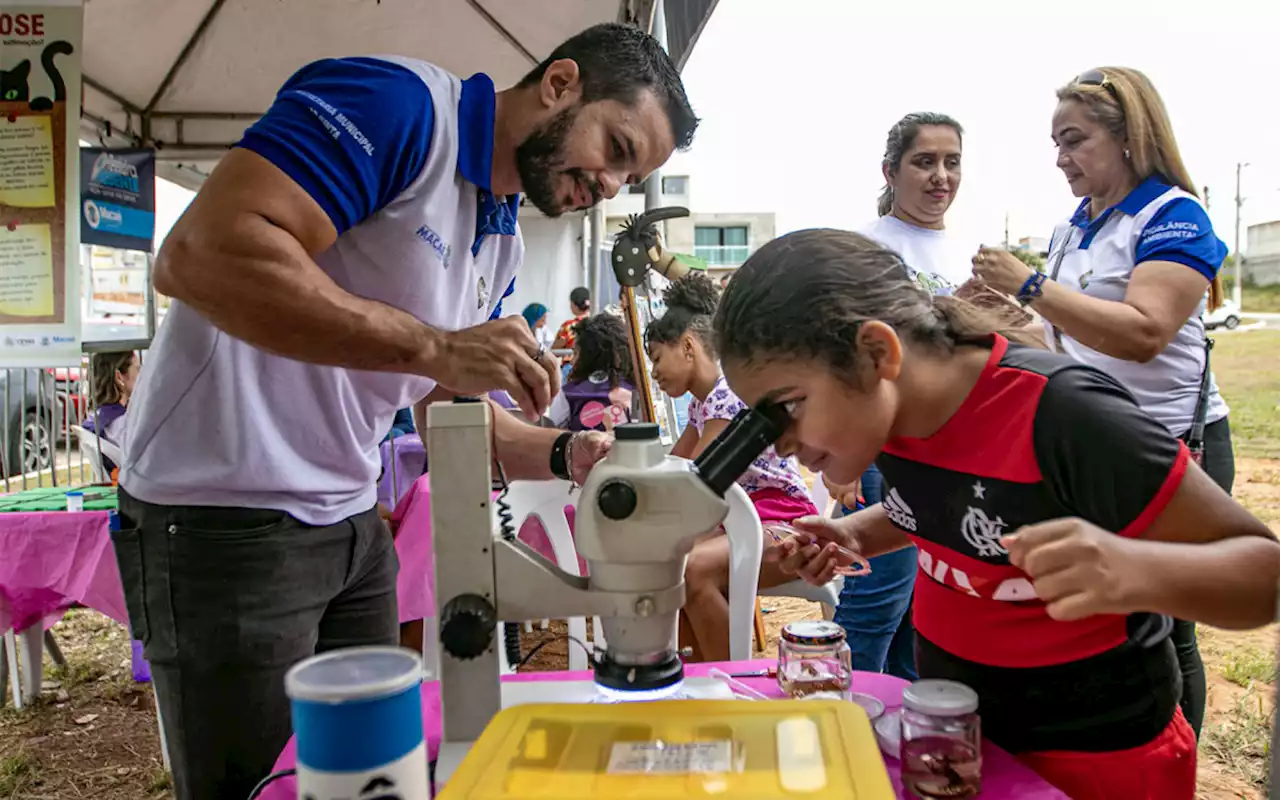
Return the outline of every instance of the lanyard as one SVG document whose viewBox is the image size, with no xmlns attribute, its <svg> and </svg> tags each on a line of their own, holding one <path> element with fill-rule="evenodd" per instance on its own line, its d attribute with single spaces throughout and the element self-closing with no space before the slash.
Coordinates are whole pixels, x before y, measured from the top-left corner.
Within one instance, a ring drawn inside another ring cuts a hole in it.
<svg viewBox="0 0 1280 800">
<path fill-rule="evenodd" d="M 1056 282 L 1065 256 L 1071 248 L 1076 226 L 1069 223 L 1066 233 L 1065 240 L 1053 260 L 1053 264 L 1049 274 L 1049 279 Z M 1054 350 L 1060 353 L 1064 352 L 1061 329 L 1050 323 L 1052 331 Z"/>
</svg>

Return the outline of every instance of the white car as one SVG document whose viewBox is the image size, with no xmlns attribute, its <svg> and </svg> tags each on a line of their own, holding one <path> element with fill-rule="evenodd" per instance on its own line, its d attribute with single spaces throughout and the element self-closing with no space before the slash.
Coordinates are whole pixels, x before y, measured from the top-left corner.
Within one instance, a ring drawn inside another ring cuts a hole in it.
<svg viewBox="0 0 1280 800">
<path fill-rule="evenodd" d="M 1221 327 L 1231 331 L 1237 328 L 1241 321 L 1239 308 L 1232 300 L 1225 300 L 1217 310 L 1205 314 L 1203 318 L 1206 329 L 1211 330 Z"/>
</svg>

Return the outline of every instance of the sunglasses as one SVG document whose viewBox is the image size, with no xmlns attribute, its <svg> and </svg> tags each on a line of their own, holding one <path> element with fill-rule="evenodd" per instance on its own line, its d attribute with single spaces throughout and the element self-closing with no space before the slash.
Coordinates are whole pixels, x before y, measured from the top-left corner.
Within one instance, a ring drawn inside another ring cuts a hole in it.
<svg viewBox="0 0 1280 800">
<path fill-rule="evenodd" d="M 1084 85 L 1099 86 L 1105 90 L 1119 103 L 1119 98 L 1116 90 L 1106 74 L 1101 69 L 1092 69 L 1080 74 L 1073 83 L 1080 85 Z"/>
</svg>

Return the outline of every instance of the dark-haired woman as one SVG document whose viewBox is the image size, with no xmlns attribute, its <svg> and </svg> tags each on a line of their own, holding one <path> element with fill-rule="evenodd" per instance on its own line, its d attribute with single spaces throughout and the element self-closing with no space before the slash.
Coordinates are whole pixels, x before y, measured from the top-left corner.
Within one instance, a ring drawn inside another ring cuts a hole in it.
<svg viewBox="0 0 1280 800">
<path fill-rule="evenodd" d="M 960 242 L 945 228 L 945 216 L 961 187 L 963 127 L 945 113 L 908 113 L 889 130 L 881 167 L 886 182 L 878 203 L 878 218 L 858 229 L 860 233 L 899 254 L 918 284 L 931 293 L 951 294 L 970 277 L 970 259 L 978 247 Z M 910 681 L 916 677 L 910 604 L 917 569 L 915 548 L 911 547 L 879 556 L 871 563 L 871 574 L 845 580 L 835 618 L 848 633 L 856 670 L 885 672 Z M 868 505 L 883 501 L 881 474 L 873 464 L 860 478 L 861 495 Z M 836 497 L 844 496 L 851 487 L 837 487 Z"/>
<path fill-rule="evenodd" d="M 575 338 L 573 363 L 562 390 L 553 400 L 548 415 L 555 427 L 574 431 L 585 430 L 610 431 L 615 425 L 629 422 L 633 417 L 634 388 L 629 334 L 626 325 L 619 317 L 605 313 L 582 318 L 573 329 Z"/>
<path fill-rule="evenodd" d="M 82 427 L 90 433 L 94 433 L 117 445 L 122 446 L 127 426 L 127 409 L 140 369 L 140 360 L 134 351 L 94 354 L 91 360 L 93 412 L 82 422 Z M 109 474 L 118 466 L 104 456 L 102 460 L 105 471 Z"/>
<path fill-rule="evenodd" d="M 872 556 L 915 544 L 921 552 L 913 607 L 919 675 L 960 681 L 978 692 L 984 737 L 1010 751 L 1070 796 L 1092 800 L 1191 800 L 1195 792 L 1196 740 L 1178 705 L 1180 674 L 1165 615 L 1230 628 L 1260 627 L 1275 618 L 1280 549 L 1268 528 L 1237 504 L 1189 458 L 1187 447 L 1141 409 L 1120 382 L 1088 365 L 997 333 L 983 313 L 957 298 L 930 296 L 910 280 L 895 254 L 854 233 L 817 230 L 789 234 L 765 245 L 738 270 L 715 318 L 715 339 L 729 383 L 745 402 L 771 401 L 784 407 L 794 420 L 776 446 L 836 480 L 852 480 L 875 458 L 885 477 L 884 502 L 839 520 L 797 520 L 801 535 L 782 543 L 783 567 L 819 583 L 849 559 L 838 546 Z M 807 302 L 820 289 L 824 303 Z"/>
<path fill-rule="evenodd" d="M 667 311 L 645 329 L 646 344 L 653 366 L 653 379 L 668 396 L 677 397 L 690 393 L 689 423 L 673 448 L 672 455 L 694 460 L 745 406 L 730 389 L 722 376 L 711 336 L 711 321 L 720 295 L 711 279 L 702 273 L 692 273 L 671 284 L 663 294 Z M 720 661 L 729 659 L 729 546 L 724 534 L 719 534 L 696 544 L 686 566 L 686 602 L 683 616 L 688 623 L 687 636 L 692 635 L 695 655 L 702 660 Z M 738 480 L 751 499 L 763 524 L 784 523 L 816 512 L 794 460 L 783 458 L 770 446 Z M 792 580 L 778 569 L 777 563 L 767 561 L 761 566 L 760 585 L 769 588 Z"/>
<path fill-rule="evenodd" d="M 994 288 L 1021 299 L 1045 319 L 1046 338 L 1059 351 L 1109 373 L 1132 393 L 1144 411 L 1193 448 L 1207 474 L 1230 494 L 1235 476 L 1227 408 L 1209 371 L 1202 312 L 1221 303 L 1219 270 L 1228 249 L 1216 235 L 1181 157 L 1164 104 L 1150 80 L 1138 70 L 1107 67 L 1086 72 L 1058 91 L 1052 135 L 1057 147 L 1057 163 L 1080 202 L 1073 215 L 1054 228 L 1047 276 L 1038 275 L 1008 253 L 986 249 L 973 258 L 974 273 Z M 1173 634 L 1183 674 L 1182 710 L 1198 735 L 1206 704 L 1206 681 L 1193 623 L 1179 620 Z"/>
</svg>

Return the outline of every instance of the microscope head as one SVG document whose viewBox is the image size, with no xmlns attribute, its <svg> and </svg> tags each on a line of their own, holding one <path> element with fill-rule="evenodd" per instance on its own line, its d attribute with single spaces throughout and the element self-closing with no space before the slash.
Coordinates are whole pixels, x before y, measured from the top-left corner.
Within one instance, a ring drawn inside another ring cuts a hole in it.
<svg viewBox="0 0 1280 800">
<path fill-rule="evenodd" d="M 640 423 L 618 426 L 612 452 L 593 469 L 583 487 L 576 514 L 576 545 L 590 568 L 590 588 L 607 592 L 652 593 L 650 602 L 637 602 L 634 615 L 602 618 L 607 652 L 596 668 L 597 682 L 620 689 L 654 689 L 677 683 L 682 676 L 675 640 L 677 615 L 683 602 L 683 575 L 688 553 L 700 538 L 715 531 L 730 511 L 725 493 L 748 467 L 785 429 L 786 413 L 772 405 L 741 412 L 695 463 L 665 455 L 656 424 Z"/>
</svg>

